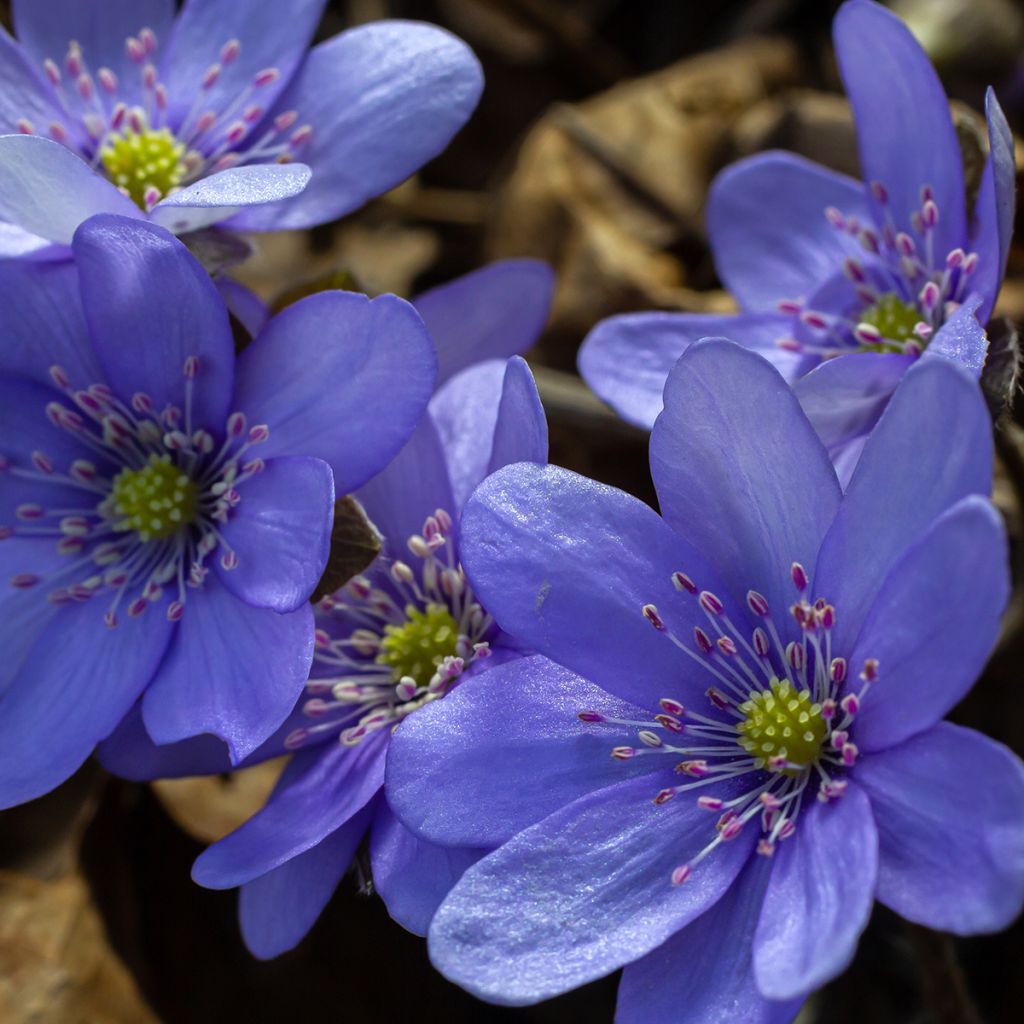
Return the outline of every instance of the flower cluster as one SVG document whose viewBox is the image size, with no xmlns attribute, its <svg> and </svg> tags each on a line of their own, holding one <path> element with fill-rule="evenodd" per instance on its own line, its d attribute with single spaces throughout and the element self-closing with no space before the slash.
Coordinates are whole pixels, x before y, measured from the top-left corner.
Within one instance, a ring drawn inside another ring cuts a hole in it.
<svg viewBox="0 0 1024 1024">
<path fill-rule="evenodd" d="M 0 29 L 0 347 L 0 808 L 46 794 L 94 754 L 111 773 L 137 780 L 215 773 L 288 757 L 265 806 L 197 857 L 192 878 L 209 889 L 238 889 L 241 933 L 254 956 L 271 959 L 301 942 L 357 858 L 395 921 L 427 939 L 434 966 L 473 995 L 501 1005 L 533 1004 L 624 967 L 616 1019 L 782 1024 L 851 961 L 876 899 L 916 924 L 964 935 L 1006 927 L 1024 907 L 1024 764 L 992 739 L 943 720 L 978 679 L 995 644 L 1010 591 L 1007 533 L 992 501 L 993 425 L 978 383 L 1013 226 L 1013 140 L 993 94 L 986 99 L 990 150 L 970 215 L 957 135 L 936 74 L 905 25 L 871 0 L 846 0 L 835 21 L 836 54 L 857 122 L 864 184 L 777 152 L 725 169 L 712 188 L 707 219 L 720 274 L 743 308 L 737 315 L 633 314 L 599 324 L 580 351 L 582 375 L 625 419 L 650 429 L 650 463 L 660 514 L 633 496 L 548 463 L 547 420 L 524 353 L 540 335 L 552 298 L 551 272 L 532 259 L 497 262 L 411 299 L 319 290 L 272 315 L 237 282 L 214 280 L 177 236 L 216 224 L 240 231 L 304 227 L 336 218 L 405 178 L 449 141 L 480 95 L 479 66 L 463 43 L 429 25 L 387 21 L 351 30 L 308 50 L 324 0 L 199 0 L 122 3 L 14 0 L 15 41 Z M 339 510 L 357 507 L 380 552 L 339 587 Z M 251 337 L 232 332 L 226 298 Z"/>
</svg>

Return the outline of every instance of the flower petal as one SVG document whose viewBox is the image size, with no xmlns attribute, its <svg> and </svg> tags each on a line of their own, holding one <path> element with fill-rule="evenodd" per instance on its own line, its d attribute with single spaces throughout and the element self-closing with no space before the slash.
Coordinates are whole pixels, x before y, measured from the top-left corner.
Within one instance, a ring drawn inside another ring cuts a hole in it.
<svg viewBox="0 0 1024 1024">
<path fill-rule="evenodd" d="M 309 599 L 322 574 L 328 560 L 334 508 L 333 478 L 329 466 L 321 460 L 307 457 L 280 457 L 268 460 L 262 471 L 240 486 L 241 500 L 219 532 L 238 557 L 238 566 L 226 570 L 219 559 L 214 566 L 225 587 L 237 597 L 255 607 L 291 612 Z"/>
<path fill-rule="evenodd" d="M 991 87 L 986 94 L 986 109 L 990 150 L 975 205 L 974 247 L 980 256 L 974 286 L 984 298 L 977 317 L 982 324 L 987 323 L 999 291 L 1005 271 L 1015 216 L 1015 188 L 1016 176 L 1013 135 Z"/>
<path fill-rule="evenodd" d="M 352 492 L 385 467 L 407 441 L 426 406 L 435 382 L 436 361 L 432 343 L 419 317 L 408 303 L 387 294 L 371 301 L 362 295 L 336 291 L 319 293 L 299 301 L 274 317 L 238 359 L 235 402 L 253 420 L 258 419 L 270 425 L 270 439 L 261 447 L 260 456 L 309 455 L 326 460 L 333 470 L 337 495 Z"/>
<path fill-rule="evenodd" d="M 958 363 L 971 371 L 976 378 L 980 376 L 988 351 L 988 338 L 977 317 L 977 313 L 982 302 L 981 293 L 973 292 L 939 330 L 928 346 L 922 358 L 944 357 Z"/>
<path fill-rule="evenodd" d="M 751 587 L 765 596 L 779 621 L 792 596 L 788 568 L 795 560 L 811 570 L 820 543 L 837 509 L 841 492 L 831 462 L 789 387 L 765 359 L 732 343 L 709 340 L 689 348 L 668 378 L 664 409 L 653 429 L 650 448 L 652 474 L 665 520 L 715 566 L 732 595 L 745 595 Z M 689 573 L 699 586 L 705 586 L 693 573 Z"/>
<path fill-rule="evenodd" d="M 385 903 L 392 918 L 405 928 L 418 935 L 425 936 L 436 909 L 464 872 L 489 851 L 439 846 L 418 838 L 404 827 L 384 804 L 377 813 L 370 838 L 370 852 L 374 887 Z"/>
<path fill-rule="evenodd" d="M 310 849 L 348 821 L 370 802 L 383 784 L 387 736 L 381 732 L 353 749 L 334 743 L 297 754 L 264 807 L 240 827 L 209 847 L 197 858 L 192 871 L 193 880 L 207 888 L 226 889 L 251 881 Z"/>
<path fill-rule="evenodd" d="M 242 325 L 251 337 L 255 337 L 265 326 L 270 317 L 269 307 L 254 291 L 228 277 L 221 276 L 214 279 L 215 283 L 229 311 Z"/>
<path fill-rule="evenodd" d="M 67 261 L 71 255 L 67 246 L 56 244 L 22 229 L 15 225 L 0 221 L 0 260 L 22 259 L 28 261 Z"/>
<path fill-rule="evenodd" d="M 955 247 L 963 246 L 967 237 L 964 183 L 961 154 L 944 89 L 925 52 L 904 23 L 881 5 L 865 0 L 847 0 L 832 22 L 835 50 L 842 78 L 853 109 L 858 135 L 861 166 L 865 182 L 881 182 L 888 191 L 888 210 L 897 229 L 912 232 L 911 215 L 921 208 L 921 186 L 932 186 L 940 217 L 935 230 L 935 248 L 939 259 Z M 885 223 L 886 209 L 872 200 L 877 223 Z"/>
<path fill-rule="evenodd" d="M 150 214 L 151 220 L 178 234 L 198 230 L 231 217 L 244 207 L 269 203 L 291 198 L 301 193 L 310 181 L 311 171 L 306 165 L 297 163 L 240 166 L 226 169 L 196 182 L 166 197 L 153 208 Z"/>
<path fill-rule="evenodd" d="M 92 752 L 94 746 L 113 729 L 157 670 L 174 628 L 157 607 L 137 618 L 126 617 L 114 630 L 107 627 L 102 619 L 110 604 L 100 596 L 83 605 L 68 605 L 55 615 L 36 641 L 19 674 L 0 699 L 0 747 L 4 752 L 0 766 L 0 807 L 8 807 L 44 794 L 70 776 Z"/>
<path fill-rule="evenodd" d="M 406 543 L 411 536 L 422 532 L 426 518 L 440 508 L 454 515 L 457 507 L 452 494 L 444 452 L 435 426 L 430 416 L 424 415 L 407 443 L 384 470 L 359 489 L 356 495 L 373 523 L 384 537 L 392 557 L 406 558 Z"/>
<path fill-rule="evenodd" d="M 602 689 L 543 657 L 533 656 L 486 669 L 440 701 L 428 704 L 406 719 L 394 734 L 388 757 L 386 789 L 389 806 L 417 836 L 449 846 L 492 848 L 535 822 L 588 793 L 627 778 L 657 770 L 656 759 L 638 758 L 623 763 L 608 756 L 615 745 L 633 745 L 636 729 L 582 725 L 579 712 L 594 711 L 615 719 L 642 720 L 652 714 L 612 697 Z"/>
<path fill-rule="evenodd" d="M 316 845 L 270 872 L 242 885 L 239 895 L 239 919 L 245 944 L 253 955 L 262 960 L 271 959 L 295 947 L 307 934 L 332 896 L 338 883 L 347 871 L 372 818 L 374 804 L 369 804 Z"/>
<path fill-rule="evenodd" d="M 851 667 L 857 671 L 866 658 L 877 658 L 882 679 L 865 700 L 856 720 L 856 741 L 861 750 L 886 749 L 935 724 L 970 690 L 988 659 L 999 634 L 1000 618 L 1008 600 L 1010 587 L 1007 542 L 1001 518 L 987 498 L 977 495 L 963 499 L 944 514 L 897 561 L 878 592 L 850 658 Z M 964 581 L 969 597 L 969 610 L 965 609 Z"/>
<path fill-rule="evenodd" d="M 47 132 L 51 123 L 57 119 L 57 112 L 48 92 L 48 84 L 42 75 L 42 68 L 33 65 L 21 44 L 15 41 L 4 28 L 0 25 L 0 134 L 19 132 L 19 121 L 28 121 L 34 131 Z M 63 54 L 66 47 L 69 37 L 64 42 Z M 37 8 L 40 4 L 31 4 Z"/>
<path fill-rule="evenodd" d="M 532 373 L 526 361 L 517 355 L 508 360 L 504 374 L 502 392 L 493 437 L 493 446 L 487 469 L 488 474 L 515 462 L 547 463 L 548 435 L 546 418 Z"/>
<path fill-rule="evenodd" d="M 411 300 L 427 327 L 438 351 L 438 387 L 464 368 L 486 360 L 507 358 L 525 353 L 536 341 L 547 319 L 555 283 L 552 268 L 539 260 L 517 259 L 495 262 L 426 292 Z"/>
<path fill-rule="evenodd" d="M 800 815 L 795 836 L 778 847 L 753 943 L 754 972 L 759 991 L 768 999 L 798 999 L 838 975 L 852 960 L 858 939 L 870 916 L 878 867 L 878 839 L 868 797 L 851 781 L 840 801 L 826 804 L 810 800 Z"/>
<path fill-rule="evenodd" d="M 185 117 L 201 89 L 201 82 L 208 68 L 219 63 L 223 70 L 213 87 L 203 91 L 203 108 L 223 112 L 249 86 L 258 72 L 272 67 L 280 73 L 276 81 L 258 87 L 256 97 L 264 109 L 269 108 L 300 67 L 323 11 L 325 0 L 282 0 L 269 4 L 262 0 L 187 0 L 174 25 L 169 43 L 160 60 L 161 75 L 166 84 L 169 98 L 168 119 L 176 125 Z M 232 39 L 241 44 L 237 58 L 225 66 L 221 59 L 221 48 Z"/>
<path fill-rule="evenodd" d="M 769 1002 L 758 991 L 754 982 L 751 957 L 751 941 L 760 910 L 771 864 L 762 858 L 752 858 L 728 892 L 711 908 L 648 955 L 625 967 L 619 989 L 615 1024 L 647 1024 L 652 1021 L 671 1021 L 683 1006 L 689 1020 L 707 1024 L 791 1024 L 803 1001 Z"/>
<path fill-rule="evenodd" d="M 827 450 L 843 486 L 847 486 L 858 459 L 845 457 L 851 446 L 856 445 L 858 458 L 866 437 L 870 434 L 907 369 L 915 363 L 915 358 L 898 354 L 865 352 L 849 354 L 826 360 L 792 386 L 803 410 Z"/>
<path fill-rule="evenodd" d="M 208 275 L 182 244 L 159 226 L 104 215 L 90 220 L 75 233 L 73 248 L 80 277 L 86 321 L 106 380 L 124 402 L 138 392 L 149 395 L 158 411 L 169 403 L 183 410 L 186 404 L 185 359 L 198 356 L 199 366 L 191 400 L 191 427 L 182 426 L 187 432 L 202 427 L 219 436 L 229 410 L 233 380 L 234 350 L 226 309 Z"/>
<path fill-rule="evenodd" d="M 233 765 L 238 763 L 267 739 L 288 715 L 302 691 L 312 659 L 314 636 L 313 613 L 308 604 L 286 615 L 246 605 L 231 594 L 214 576 L 209 576 L 201 591 L 192 592 L 168 655 L 146 693 L 142 707 L 146 729 L 157 744 L 170 743 L 204 733 L 212 733 L 228 744 Z"/>
<path fill-rule="evenodd" d="M 880 852 L 877 894 L 879 900 L 904 917 L 937 930 L 962 934 L 995 931 L 1010 925 L 1024 905 L 1024 765 L 1010 750 L 975 731 L 944 722 L 896 747 L 865 757 L 856 770 L 857 781 L 869 795 L 879 832 Z"/>
<path fill-rule="evenodd" d="M 279 205 L 244 211 L 232 223 L 243 230 L 277 230 L 301 228 L 337 219 L 402 181 L 444 149 L 475 107 L 482 88 L 482 74 L 476 58 L 462 41 L 435 26 L 414 22 L 384 20 L 353 28 L 314 48 L 292 84 L 281 97 L 271 116 L 294 109 L 314 133 L 297 154 L 314 169 L 314 180 L 301 196 Z M 272 13 L 276 25 L 281 18 L 277 8 Z"/>
<path fill-rule="evenodd" d="M 801 299 L 809 296 L 838 269 L 849 252 L 849 240 L 826 219 L 826 208 L 833 207 L 864 222 L 870 215 L 863 184 L 791 153 L 767 152 L 731 164 L 713 181 L 708 199 L 707 225 L 718 274 L 746 312 L 774 313 L 780 299 Z"/>
<path fill-rule="evenodd" d="M 142 211 L 107 180 L 96 173 L 79 157 L 65 146 L 40 135 L 0 135 L 0 166 L 4 167 L 0 181 L 0 218 L 52 242 L 70 244 L 78 226 L 92 215 L 106 213 L 136 219 L 143 218 Z"/>
<path fill-rule="evenodd" d="M 663 392 L 668 375 L 684 351 L 693 343 L 707 337 L 726 338 L 758 351 L 775 366 L 788 382 L 798 379 L 817 360 L 777 347 L 776 342 L 791 335 L 791 317 L 776 313 L 725 315 L 653 312 L 625 314 L 608 318 L 597 325 L 585 339 L 578 358 L 579 371 L 591 389 L 626 421 L 649 431 L 663 407 Z"/>
<path fill-rule="evenodd" d="M 120 96 L 130 102 L 139 102 L 142 98 L 140 69 L 127 57 L 125 39 L 136 35 L 146 26 L 154 32 L 160 44 L 166 39 L 174 17 L 174 0 L 104 0 L 97 2 L 78 0 L 12 0 L 12 11 L 16 33 L 20 42 L 40 66 L 47 57 L 62 67 L 71 39 L 79 42 L 85 63 L 94 71 L 105 66 L 118 75 Z"/>
<path fill-rule="evenodd" d="M 838 609 L 832 644 L 837 651 L 851 649 L 877 592 L 897 559 L 946 510 L 966 495 L 990 493 L 993 454 L 991 421 L 976 381 L 968 370 L 944 358 L 921 359 L 908 370 L 868 440 L 839 511 L 819 554 L 813 589 Z"/>
<path fill-rule="evenodd" d="M 445 976 L 485 1001 L 509 1005 L 530 1004 L 574 988 L 643 956 L 709 908 L 725 893 L 749 856 L 751 837 L 745 834 L 713 851 L 683 886 L 670 883 L 673 868 L 695 856 L 714 836 L 713 820 L 691 800 L 675 800 L 658 807 L 651 802 L 651 779 L 642 777 L 591 793 L 526 830 L 469 869 L 440 906 L 429 931 L 429 949 L 433 963 Z"/>
<path fill-rule="evenodd" d="M 497 471 L 480 486 L 464 508 L 461 528 L 462 560 L 477 597 L 504 630 L 529 647 L 625 699 L 649 708 L 663 695 L 703 701 L 708 678 L 644 618 L 641 608 L 649 602 L 659 606 L 677 635 L 689 641 L 693 624 L 707 624 L 694 599 L 676 592 L 670 577 L 680 569 L 728 602 L 728 593 L 716 585 L 718 578 L 702 556 L 677 535 L 649 507 L 629 495 L 559 468 L 520 463 Z"/>
</svg>

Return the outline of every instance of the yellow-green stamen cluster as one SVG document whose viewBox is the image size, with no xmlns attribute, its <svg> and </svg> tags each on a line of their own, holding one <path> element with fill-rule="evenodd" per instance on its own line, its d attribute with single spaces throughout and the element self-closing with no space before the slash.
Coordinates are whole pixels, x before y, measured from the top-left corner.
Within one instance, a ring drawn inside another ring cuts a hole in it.
<svg viewBox="0 0 1024 1024">
<path fill-rule="evenodd" d="M 113 135 L 99 152 L 103 165 L 112 182 L 125 190 L 133 201 L 141 208 L 147 209 L 146 191 L 153 188 L 161 198 L 180 185 L 186 176 L 186 169 L 183 161 L 185 146 L 166 128 L 157 129 L 147 128 L 139 133 L 129 128 L 122 133 Z"/>
<path fill-rule="evenodd" d="M 197 502 L 197 488 L 193 481 L 172 463 L 168 455 L 151 454 L 145 467 L 135 470 L 123 469 L 113 480 L 110 501 L 114 515 L 118 517 L 113 528 L 119 531 L 135 530 L 143 541 L 166 538 L 193 521 Z"/>
<path fill-rule="evenodd" d="M 766 765 L 774 758 L 785 758 L 788 767 L 781 769 L 783 774 L 795 775 L 818 759 L 828 729 L 819 704 L 813 703 L 807 690 L 796 690 L 788 680 L 771 679 L 768 689 L 753 694 L 737 708 L 746 718 L 735 727 L 740 734 L 739 745 L 751 755 Z"/>
<path fill-rule="evenodd" d="M 921 339 L 915 334 L 914 329 L 922 319 L 922 314 L 917 308 L 905 302 L 894 293 L 890 292 L 883 295 L 875 303 L 864 310 L 859 317 L 859 321 L 875 327 L 884 338 L 900 342 L 913 341 L 922 345 Z M 882 342 L 878 344 L 868 344 L 863 346 L 866 350 L 882 352 L 900 352 L 903 348 Z"/>
<path fill-rule="evenodd" d="M 410 604 L 405 607 L 407 621 L 401 626 L 385 625 L 376 663 L 391 666 L 395 682 L 407 677 L 425 687 L 445 658 L 455 656 L 459 633 L 457 624 L 448 608 L 436 603 L 428 603 L 423 611 Z"/>
</svg>

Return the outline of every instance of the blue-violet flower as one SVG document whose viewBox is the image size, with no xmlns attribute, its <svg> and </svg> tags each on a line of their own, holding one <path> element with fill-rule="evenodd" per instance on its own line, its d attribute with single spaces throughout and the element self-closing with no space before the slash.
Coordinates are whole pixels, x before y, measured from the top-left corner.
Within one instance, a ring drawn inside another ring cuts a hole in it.
<svg viewBox="0 0 1024 1024">
<path fill-rule="evenodd" d="M 220 222 L 244 231 L 301 228 L 336 219 L 403 180 L 444 148 L 475 107 L 483 84 L 477 60 L 462 42 L 434 25 L 385 20 L 351 29 L 307 51 L 326 0 L 187 0 L 177 17 L 173 0 L 13 0 L 17 43 L 0 27 L 0 223 L 0 251 L 6 255 L 61 255 L 81 220 L 100 212 L 150 219 L 179 234 Z"/>
<path fill-rule="evenodd" d="M 552 996 L 624 966 L 618 1021 L 791 1022 L 804 996 L 839 973 L 851 959 L 875 897 L 912 921 L 961 934 L 1005 927 L 1024 903 L 1024 766 L 1005 747 L 940 719 L 970 688 L 994 645 L 1009 589 L 1006 538 L 990 500 L 992 445 L 989 415 L 970 371 L 947 360 L 922 361 L 907 371 L 869 441 L 845 496 L 825 450 L 785 381 L 762 357 L 728 341 L 704 341 L 690 347 L 668 377 L 664 409 L 651 434 L 652 471 L 664 520 L 637 499 L 564 470 L 516 464 L 493 474 L 470 498 L 462 518 L 462 556 L 471 587 L 501 627 L 538 654 L 501 666 L 409 719 L 392 739 L 386 790 L 391 809 L 422 840 L 455 846 L 501 846 L 468 869 L 442 903 L 428 931 L 432 960 L 446 976 L 488 1001 L 519 1005 Z"/>
<path fill-rule="evenodd" d="M 210 278 L 167 230 L 142 221 L 101 214 L 84 223 L 72 239 L 73 262 L 0 262 L 0 288 L 8 312 L 0 386 L 0 635 L 0 807 L 42 794 L 71 774 L 139 699 L 146 729 L 161 744 L 208 732 L 223 739 L 234 762 L 250 754 L 283 723 L 301 692 L 314 651 L 314 621 L 308 600 L 327 562 L 335 495 L 356 489 L 381 470 L 408 439 L 432 392 L 436 368 L 434 348 L 419 315 L 400 299 L 335 292 L 312 296 L 274 317 L 237 360 L 226 310 Z"/>
</svg>

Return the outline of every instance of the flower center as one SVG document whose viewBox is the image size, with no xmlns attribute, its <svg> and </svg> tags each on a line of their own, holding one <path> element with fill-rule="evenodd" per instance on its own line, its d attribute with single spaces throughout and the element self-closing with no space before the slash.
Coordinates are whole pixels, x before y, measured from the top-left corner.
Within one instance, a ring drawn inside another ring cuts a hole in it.
<svg viewBox="0 0 1024 1024">
<path fill-rule="evenodd" d="M 407 622 L 400 626 L 390 624 L 384 627 L 384 635 L 380 644 L 380 652 L 375 659 L 378 664 L 390 666 L 395 683 L 407 676 L 421 685 L 425 685 L 445 659 L 456 655 L 460 629 L 447 607 L 431 602 L 422 611 L 409 603 L 405 608 Z"/>
<path fill-rule="evenodd" d="M 768 689 L 754 693 L 736 708 L 745 718 L 735 726 L 741 737 L 738 744 L 764 766 L 779 758 L 790 766 L 779 770 L 785 775 L 797 776 L 807 767 L 818 760 L 828 729 L 819 703 L 813 703 L 808 690 L 795 690 L 790 681 L 773 678 Z"/>
<path fill-rule="evenodd" d="M 169 455 L 151 453 L 146 466 L 137 470 L 124 469 L 113 479 L 111 493 L 104 503 L 120 520 L 114 524 L 114 529 L 119 532 L 134 530 L 143 541 L 170 537 L 183 527 L 194 522 L 197 500 L 196 484 L 172 462 Z"/>
<path fill-rule="evenodd" d="M 103 166 L 112 181 L 127 192 L 128 196 L 143 210 L 152 206 L 154 198 L 158 201 L 181 184 L 188 172 L 183 161 L 187 147 L 167 128 L 144 128 L 140 133 L 129 127 L 122 132 L 108 135 L 100 155 Z"/>
<path fill-rule="evenodd" d="M 917 337 L 915 331 L 921 320 L 921 314 L 917 308 L 900 299 L 897 294 L 891 292 L 883 295 L 860 314 L 860 321 L 876 328 L 883 339 L 892 339 L 899 342 L 907 342 Z M 864 349 L 869 351 L 890 352 L 902 351 L 902 347 L 880 341 L 876 344 L 863 344 Z"/>
<path fill-rule="evenodd" d="M 422 532 L 407 539 L 410 562 L 380 556 L 365 576 L 357 576 L 318 604 L 314 674 L 307 682 L 303 710 L 310 722 L 287 735 L 285 748 L 297 750 L 324 733 L 335 733 L 344 746 L 355 746 L 381 729 L 394 727 L 425 704 L 442 697 L 470 666 L 491 655 L 490 643 L 498 631 L 493 620 L 477 601 L 456 555 L 453 519 L 444 509 L 437 509 L 425 522 Z"/>
</svg>

